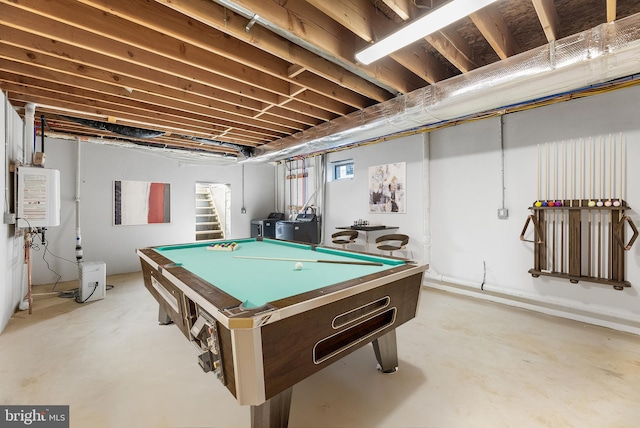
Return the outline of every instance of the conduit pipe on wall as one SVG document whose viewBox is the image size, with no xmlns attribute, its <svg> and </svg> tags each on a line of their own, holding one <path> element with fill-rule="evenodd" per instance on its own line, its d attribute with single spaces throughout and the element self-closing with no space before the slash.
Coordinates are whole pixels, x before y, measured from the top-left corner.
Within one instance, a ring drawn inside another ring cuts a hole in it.
<svg viewBox="0 0 640 428">
<path fill-rule="evenodd" d="M 594 28 L 472 71 L 417 90 L 405 95 L 364 109 L 257 148 L 250 162 L 262 162 L 280 160 L 365 142 L 427 126 L 461 119 L 472 115 L 529 102 L 542 98 L 574 91 L 594 85 L 635 74 L 640 70 L 640 14 L 636 14 L 615 22 L 606 23 Z"/>
<path fill-rule="evenodd" d="M 81 236 L 81 215 L 80 211 L 81 193 L 81 141 L 80 137 L 76 137 L 76 182 L 75 197 L 76 219 L 76 235 L 75 254 L 77 262 L 80 263 L 83 257 L 82 241 Z"/>
</svg>

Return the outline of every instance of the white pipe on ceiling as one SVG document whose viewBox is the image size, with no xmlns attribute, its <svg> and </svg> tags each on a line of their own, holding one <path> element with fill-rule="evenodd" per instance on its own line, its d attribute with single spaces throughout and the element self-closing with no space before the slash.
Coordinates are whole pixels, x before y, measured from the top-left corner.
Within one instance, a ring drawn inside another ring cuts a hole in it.
<svg viewBox="0 0 640 428">
<path fill-rule="evenodd" d="M 35 127 L 34 123 L 35 119 L 35 114 L 36 104 L 31 103 L 27 103 L 25 106 L 24 133 L 23 157 L 24 156 L 23 162 L 27 165 L 31 165 L 33 162 L 34 149 L 35 141 L 35 135 L 34 131 Z"/>
<path fill-rule="evenodd" d="M 125 140 L 121 140 L 86 136 L 78 137 L 69 134 L 52 132 L 46 132 L 46 137 L 54 139 L 69 140 L 75 141 L 79 139 L 80 141 L 110 146 L 119 147 L 145 152 L 166 157 L 172 159 L 176 159 L 181 162 L 180 166 L 210 165 L 223 166 L 230 165 L 234 165 L 238 163 L 237 158 L 210 152 L 201 152 L 167 148 L 158 149 L 158 147 L 137 145 Z"/>
</svg>

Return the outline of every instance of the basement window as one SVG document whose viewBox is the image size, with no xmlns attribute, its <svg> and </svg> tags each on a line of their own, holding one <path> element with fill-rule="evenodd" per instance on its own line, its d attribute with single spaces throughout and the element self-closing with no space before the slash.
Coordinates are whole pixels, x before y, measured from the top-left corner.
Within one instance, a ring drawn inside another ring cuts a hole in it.
<svg viewBox="0 0 640 428">
<path fill-rule="evenodd" d="M 332 162 L 333 180 L 352 179 L 354 178 L 354 161 L 351 159 L 345 160 L 336 162 Z"/>
</svg>

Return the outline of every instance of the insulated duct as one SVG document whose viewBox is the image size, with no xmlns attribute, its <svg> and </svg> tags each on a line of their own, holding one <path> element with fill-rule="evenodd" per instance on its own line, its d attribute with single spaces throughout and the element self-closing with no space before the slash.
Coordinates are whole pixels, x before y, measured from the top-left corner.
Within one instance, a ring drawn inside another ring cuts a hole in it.
<svg viewBox="0 0 640 428">
<path fill-rule="evenodd" d="M 170 159 L 176 159 L 184 165 L 214 165 L 221 166 L 237 164 L 237 158 L 232 156 L 226 156 L 216 153 L 199 150 L 162 147 L 162 150 L 158 150 L 158 147 L 153 145 L 143 145 L 142 143 L 129 141 L 103 138 L 89 137 L 77 137 L 63 133 L 47 132 L 47 138 L 76 141 L 79 138 L 81 142 L 86 142 L 116 147 L 120 147 L 144 152 L 169 158 Z"/>
<path fill-rule="evenodd" d="M 142 139 L 149 138 L 157 138 L 165 133 L 162 131 L 157 131 L 117 124 L 108 122 L 104 122 L 67 116 L 61 116 L 67 119 L 82 125 L 96 129 L 108 131 L 117 134 L 129 137 Z"/>
<path fill-rule="evenodd" d="M 436 124 L 462 119 L 466 117 L 530 102 L 542 98 L 562 94 L 635 74 L 640 70 L 640 14 L 636 14 L 615 22 L 602 24 L 594 28 L 472 71 L 417 90 L 400 97 L 372 106 L 298 133 L 256 148 L 254 155 L 248 162 L 265 162 L 282 160 L 369 141 Z"/>
<path fill-rule="evenodd" d="M 154 138 L 164 135 L 166 132 L 145 129 L 141 128 L 115 124 L 114 123 L 104 122 L 67 116 L 62 116 L 67 119 L 92 128 L 107 131 L 124 136 L 141 139 Z M 237 144 L 224 142 L 216 140 L 180 135 L 181 138 L 199 142 L 211 145 L 215 145 L 223 147 L 228 147 L 238 151 L 243 156 L 248 158 L 252 156 L 253 150 L 251 147 L 243 146 Z M 144 145 L 144 143 L 131 142 L 134 144 L 139 144 Z"/>
<path fill-rule="evenodd" d="M 190 136 L 181 135 L 181 138 L 187 139 L 193 141 L 204 143 L 208 145 L 213 145 L 223 147 L 228 147 L 238 151 L 242 156 L 246 158 L 250 158 L 253 154 L 253 148 L 248 146 L 244 146 L 237 144 L 224 142 L 217 140 L 208 139 Z"/>
</svg>

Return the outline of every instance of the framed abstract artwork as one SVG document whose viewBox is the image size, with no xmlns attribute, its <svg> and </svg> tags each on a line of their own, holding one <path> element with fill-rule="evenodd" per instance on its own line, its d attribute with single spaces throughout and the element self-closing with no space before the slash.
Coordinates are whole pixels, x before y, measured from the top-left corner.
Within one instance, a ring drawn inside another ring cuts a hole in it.
<svg viewBox="0 0 640 428">
<path fill-rule="evenodd" d="M 369 212 L 374 213 L 406 213 L 406 166 L 405 162 L 401 162 L 369 167 Z"/>
<path fill-rule="evenodd" d="M 170 183 L 163 183 L 139 181 L 123 181 L 114 181 L 113 187 L 114 203 L 113 221 L 114 225 L 136 225 L 166 223 L 170 223 Z"/>
</svg>

